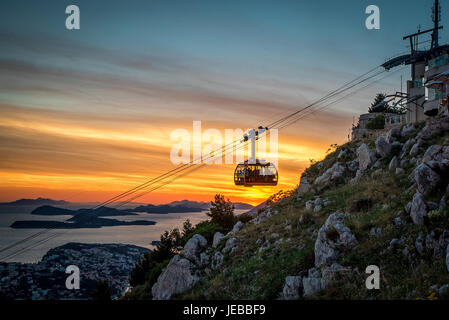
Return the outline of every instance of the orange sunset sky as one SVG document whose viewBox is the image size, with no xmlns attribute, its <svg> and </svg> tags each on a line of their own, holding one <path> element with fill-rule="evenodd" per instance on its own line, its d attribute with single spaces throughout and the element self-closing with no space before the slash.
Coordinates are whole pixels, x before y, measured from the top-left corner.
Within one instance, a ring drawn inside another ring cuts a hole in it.
<svg viewBox="0 0 449 320">
<path fill-rule="evenodd" d="M 303 2 L 280 5 L 265 3 L 269 7 L 260 12 L 248 4 L 214 2 L 218 9 L 204 2 L 200 8 L 180 2 L 169 6 L 162 2 L 131 4 L 111 1 L 109 10 L 104 10 L 99 3 L 80 1 L 83 22 L 79 31 L 67 31 L 64 26 L 64 4 L 46 3 L 31 3 L 25 8 L 10 4 L 10 9 L 16 14 L 2 17 L 0 37 L 0 201 L 42 197 L 78 202 L 101 202 L 176 167 L 170 161 L 170 151 L 175 142 L 169 140 L 173 129 L 182 128 L 191 132 L 193 120 L 201 120 L 203 130 L 214 128 L 224 134 L 225 129 L 252 128 L 272 122 L 308 104 L 382 62 L 384 57 L 403 49 L 398 35 L 387 29 L 372 34 L 360 27 L 362 17 L 357 6 L 351 18 L 333 21 L 332 28 L 318 28 L 322 21 L 312 14 L 318 11 Z M 391 92 L 400 89 L 400 73 L 393 77 L 380 81 L 368 89 L 325 110 L 314 114 L 279 132 L 279 185 L 275 187 L 236 187 L 233 182 L 234 165 L 209 165 L 135 201 L 159 204 L 182 199 L 210 201 L 217 192 L 235 200 L 257 205 L 275 192 L 294 188 L 310 159 L 321 160 L 331 144 L 346 142 L 354 118 L 367 110 L 376 92 Z M 307 30 L 316 27 L 314 35 Z M 337 34 L 344 35 L 335 41 Z"/>
</svg>

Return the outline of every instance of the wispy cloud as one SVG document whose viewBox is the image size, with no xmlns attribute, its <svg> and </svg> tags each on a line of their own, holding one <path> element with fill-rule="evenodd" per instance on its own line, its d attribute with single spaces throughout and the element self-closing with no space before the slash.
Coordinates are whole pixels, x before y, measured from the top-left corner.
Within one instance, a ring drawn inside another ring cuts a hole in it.
<svg viewBox="0 0 449 320">
<path fill-rule="evenodd" d="M 76 190 L 90 190 L 76 196 L 74 200 L 101 200 L 173 168 L 169 160 L 171 145 L 169 138 L 171 130 L 178 128 L 191 130 L 192 120 L 203 120 L 203 128 L 231 129 L 238 128 L 245 129 L 267 123 L 308 103 L 307 93 L 319 94 L 320 89 L 291 80 L 267 78 L 258 74 L 220 71 L 192 57 L 156 56 L 130 55 L 48 36 L 44 41 L 2 32 L 0 41 L 5 49 L 0 55 L 0 147 L 0 174 L 4 183 L 1 188 L 4 200 L 27 196 L 62 196 L 70 198 Z M 216 192 L 225 193 L 233 199 L 258 203 L 276 190 L 292 188 L 298 182 L 300 173 L 311 158 L 321 158 L 329 144 L 342 142 L 351 119 L 347 114 L 324 112 L 317 116 L 311 116 L 288 129 L 280 132 L 279 160 L 280 184 L 277 188 L 262 188 L 244 189 L 234 186 L 232 181 L 233 165 L 211 166 L 145 197 L 147 201 L 162 202 L 168 199 L 183 199 L 187 191 L 193 199 L 208 200 Z"/>
</svg>

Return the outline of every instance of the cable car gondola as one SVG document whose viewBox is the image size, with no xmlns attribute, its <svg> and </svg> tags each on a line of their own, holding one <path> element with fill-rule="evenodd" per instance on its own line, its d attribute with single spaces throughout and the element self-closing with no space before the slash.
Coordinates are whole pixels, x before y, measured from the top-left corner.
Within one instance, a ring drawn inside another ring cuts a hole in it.
<svg viewBox="0 0 449 320">
<path fill-rule="evenodd" d="M 256 151 L 255 142 L 258 138 L 260 133 L 261 134 L 268 129 L 267 128 L 259 127 L 257 132 L 253 128 L 249 133 L 249 137 L 245 133 L 243 142 L 251 139 L 251 155 L 250 159 L 238 164 L 234 172 L 234 181 L 235 185 L 239 185 L 247 187 L 258 186 L 276 186 L 278 182 L 278 172 L 276 166 L 272 163 L 257 159 L 255 155 Z"/>
<path fill-rule="evenodd" d="M 276 186 L 278 181 L 278 173 L 276 168 L 273 163 L 267 162 L 260 162 L 257 158 L 254 164 L 248 163 L 248 159 L 244 162 L 238 164 L 235 170 L 234 175 L 234 179 L 235 185 L 242 185 L 247 187 L 256 186 Z"/>
</svg>

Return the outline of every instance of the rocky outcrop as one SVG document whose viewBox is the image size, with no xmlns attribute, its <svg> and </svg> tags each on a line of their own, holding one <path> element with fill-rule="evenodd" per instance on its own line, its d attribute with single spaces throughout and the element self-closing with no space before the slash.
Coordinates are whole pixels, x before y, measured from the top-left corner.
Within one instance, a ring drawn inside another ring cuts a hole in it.
<svg viewBox="0 0 449 320">
<path fill-rule="evenodd" d="M 366 144 L 363 143 L 358 147 L 356 152 L 357 154 L 359 165 L 359 170 L 364 171 L 370 167 L 374 162 L 375 161 L 374 157 Z"/>
<path fill-rule="evenodd" d="M 282 292 L 281 299 L 286 300 L 297 300 L 301 297 L 303 288 L 302 279 L 300 276 L 289 276 L 285 278 L 285 283 Z"/>
<path fill-rule="evenodd" d="M 321 291 L 321 273 L 319 269 L 313 268 L 308 270 L 308 276 L 303 278 L 303 296 L 305 297 L 309 297 L 314 295 Z"/>
<path fill-rule="evenodd" d="M 332 213 L 327 219 L 324 225 L 319 230 L 317 239 L 315 243 L 315 267 L 326 266 L 330 266 L 340 258 L 343 253 L 355 247 L 358 243 L 355 237 L 347 226 L 344 225 L 344 215 L 340 213 Z"/>
<path fill-rule="evenodd" d="M 258 214 L 256 217 L 252 219 L 252 222 L 257 225 L 261 223 L 271 217 L 273 214 L 270 208 L 268 208 Z"/>
<path fill-rule="evenodd" d="M 173 294 L 182 292 L 192 287 L 200 278 L 196 271 L 196 266 L 190 261 L 177 255 L 171 260 L 164 271 L 159 277 L 157 281 L 152 288 L 153 300 L 167 300 L 171 298 Z"/>
<path fill-rule="evenodd" d="M 235 233 L 239 231 L 244 227 L 244 223 L 240 221 L 239 221 L 233 226 L 232 233 Z"/>
<path fill-rule="evenodd" d="M 441 162 L 445 159 L 449 159 L 449 147 L 447 146 L 433 145 L 429 147 L 428 148 L 424 154 L 423 157 L 422 161 L 424 162 L 432 160 Z"/>
<path fill-rule="evenodd" d="M 423 196 L 421 193 L 417 192 L 413 197 L 410 208 L 410 216 L 412 219 L 413 223 L 417 225 L 421 225 L 424 224 L 424 219 L 427 215 L 427 206 Z"/>
<path fill-rule="evenodd" d="M 192 287 L 200 278 L 201 271 L 200 270 L 204 265 L 209 263 L 209 256 L 203 252 L 207 245 L 207 241 L 203 236 L 196 234 L 191 238 L 189 239 L 182 250 L 179 255 L 175 255 L 171 260 L 165 269 L 158 278 L 157 282 L 153 285 L 152 290 L 153 299 L 158 300 L 166 300 L 171 298 L 173 294 L 182 292 Z"/>
<path fill-rule="evenodd" d="M 435 187 L 437 187 L 441 180 L 440 176 L 425 163 L 422 163 L 416 167 L 408 178 L 415 182 L 417 187 L 418 191 L 424 195 L 428 195 Z"/>
<path fill-rule="evenodd" d="M 315 199 L 307 201 L 305 205 L 306 206 L 306 210 L 317 212 L 321 211 L 323 208 L 328 206 L 331 202 L 328 198 L 324 198 L 317 196 Z"/>
<path fill-rule="evenodd" d="M 225 246 L 222 251 L 223 253 L 230 252 L 231 250 L 231 254 L 235 249 L 235 248 L 237 245 L 237 239 L 235 238 L 230 238 L 226 241 Z"/>
<path fill-rule="evenodd" d="M 225 236 L 221 233 L 219 232 L 217 232 L 214 234 L 212 246 L 213 248 L 217 248 L 217 247 L 221 241 L 222 241 Z"/>
<path fill-rule="evenodd" d="M 307 192 L 310 191 L 311 187 L 309 180 L 310 179 L 307 173 L 305 172 L 301 175 L 300 184 L 297 190 L 298 195 L 302 195 Z"/>
<path fill-rule="evenodd" d="M 391 128 L 388 132 L 386 136 L 386 139 L 387 143 L 391 144 L 397 140 L 397 138 L 401 137 L 401 130 L 398 126 Z"/>
<path fill-rule="evenodd" d="M 386 139 L 382 136 L 380 136 L 376 139 L 375 144 L 376 148 L 376 152 L 381 158 L 388 156 L 392 149 L 392 145 L 386 141 Z"/>
<path fill-rule="evenodd" d="M 328 185 L 326 184 L 332 183 L 337 184 L 343 182 L 345 167 L 338 162 L 336 162 L 333 166 L 328 169 L 320 176 L 315 179 L 314 184 L 323 184 Z"/>
<path fill-rule="evenodd" d="M 213 256 L 212 259 L 211 267 L 214 269 L 218 269 L 221 265 L 223 262 L 224 257 L 223 254 L 217 251 Z"/>
<path fill-rule="evenodd" d="M 202 236 L 198 234 L 195 234 L 192 238 L 188 240 L 183 249 L 180 253 L 181 256 L 197 264 L 199 264 L 199 256 L 200 254 L 207 245 L 207 240 Z"/>
</svg>

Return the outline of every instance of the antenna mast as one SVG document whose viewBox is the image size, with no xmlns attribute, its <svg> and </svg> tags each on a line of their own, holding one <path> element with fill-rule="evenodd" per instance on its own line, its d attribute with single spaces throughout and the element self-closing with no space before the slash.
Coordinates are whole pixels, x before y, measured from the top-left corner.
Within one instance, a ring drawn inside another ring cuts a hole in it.
<svg viewBox="0 0 449 320">
<path fill-rule="evenodd" d="M 439 36 L 439 22 L 441 18 L 441 7 L 439 3 L 439 0 L 435 0 L 434 4 L 432 8 L 432 20 L 434 23 L 434 27 L 432 35 L 432 44 L 431 48 L 436 48 L 440 45 L 438 40 Z"/>
</svg>

